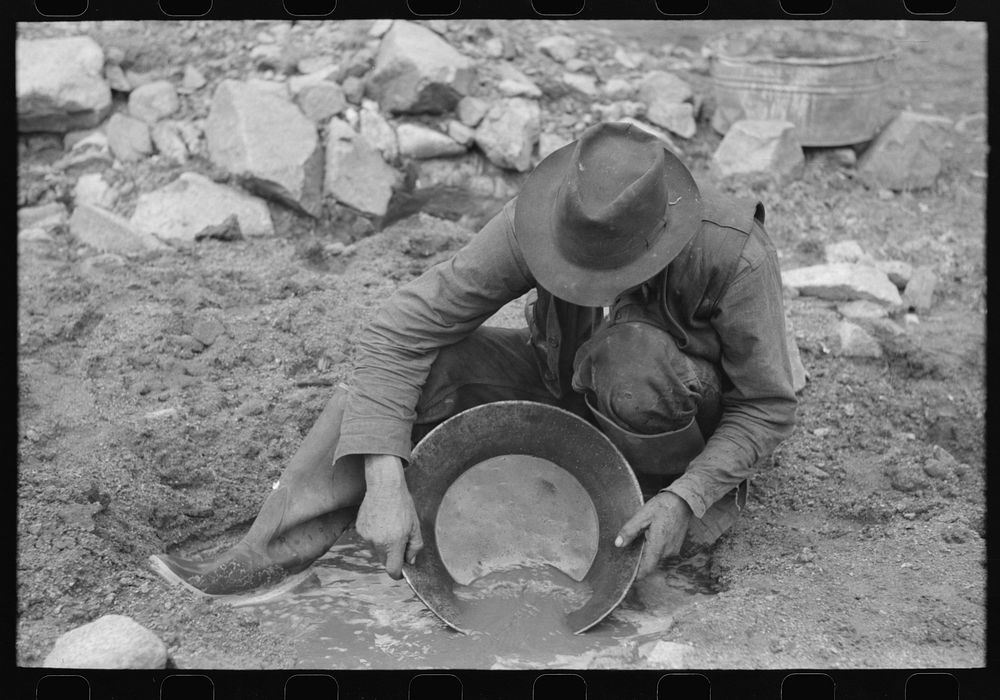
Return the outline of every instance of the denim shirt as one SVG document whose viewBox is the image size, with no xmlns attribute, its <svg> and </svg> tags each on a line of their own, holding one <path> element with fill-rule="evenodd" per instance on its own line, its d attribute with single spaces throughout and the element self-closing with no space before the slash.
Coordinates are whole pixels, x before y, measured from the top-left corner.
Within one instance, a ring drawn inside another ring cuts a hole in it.
<svg viewBox="0 0 1000 700">
<path fill-rule="evenodd" d="M 662 323 L 685 352 L 720 365 L 724 378 L 722 419 L 702 452 L 667 489 L 687 501 L 696 517 L 751 474 L 757 460 L 771 452 L 793 429 L 796 403 L 786 342 L 779 266 L 775 249 L 763 228 L 763 206 L 752 212 L 713 190 L 702 187 L 704 210 L 701 229 L 662 274 L 662 293 L 652 300 Z M 556 397 L 569 390 L 573 356 L 601 320 L 603 310 L 578 306 L 557 298 L 536 285 L 521 252 L 513 224 L 515 200 L 510 202 L 450 260 L 440 263 L 393 293 L 358 339 L 359 351 L 334 460 L 350 454 L 391 454 L 409 460 L 416 403 L 439 349 L 462 340 L 504 305 L 535 288 L 538 295 L 526 312 L 544 383 Z"/>
</svg>

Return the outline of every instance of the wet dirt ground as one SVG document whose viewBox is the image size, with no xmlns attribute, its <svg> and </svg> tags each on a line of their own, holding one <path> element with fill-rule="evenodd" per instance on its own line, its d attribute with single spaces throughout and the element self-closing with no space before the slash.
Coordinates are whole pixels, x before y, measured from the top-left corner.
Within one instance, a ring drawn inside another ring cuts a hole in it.
<svg viewBox="0 0 1000 700">
<path fill-rule="evenodd" d="M 561 656 L 555 645 L 523 656 L 482 653 L 459 642 L 400 584 L 380 574 L 352 534 L 314 567 L 315 576 L 288 598 L 253 608 L 224 606 L 166 586 L 145 565 L 150 552 L 204 553 L 236 542 L 336 384 L 348 375 L 356 333 L 392 289 L 456 250 L 472 233 L 467 227 L 419 216 L 357 241 L 330 216 L 313 223 L 272 204 L 278 236 L 250 241 L 212 241 L 135 258 L 94 254 L 58 231 L 54 245 L 23 245 L 18 257 L 17 663 L 39 665 L 60 633 L 108 613 L 128 614 L 163 637 L 178 668 L 326 668 L 449 666 L 457 644 L 472 667 L 641 667 L 646 641 L 684 644 L 683 666 L 706 668 L 969 667 L 984 664 L 986 535 L 984 483 L 985 159 L 985 103 L 985 31 L 981 25 L 894 23 L 853 27 L 896 37 L 902 49 L 890 105 L 940 114 L 964 125 L 950 133 L 942 175 L 932 190 L 893 194 L 869 189 L 822 151 L 809 151 L 802 179 L 785 185 L 754 183 L 728 186 L 766 202 L 768 230 L 788 268 L 821 261 L 823 243 L 854 238 L 874 256 L 933 266 L 940 278 L 935 306 L 878 360 L 846 359 L 829 351 L 837 313 L 831 303 L 799 298 L 786 301 L 810 381 L 802 393 L 797 429 L 753 480 L 744 518 L 705 560 L 666 570 L 632 594 L 602 628 Z M 265 26 L 198 23 L 196 40 L 178 41 L 188 25 L 160 23 L 139 33 L 125 27 L 90 25 L 99 43 L 125 43 L 144 67 L 210 60 L 209 82 L 246 74 L 239 43 Z M 580 23 L 572 31 L 592 44 L 659 52 L 666 41 L 696 51 L 704 37 L 733 23 Z M 44 148 L 21 139 L 18 195 L 24 205 L 66 190 Z M 144 162 L 115 171 L 115 183 L 131 183 L 119 205 L 127 215 L 136 193 L 170 182 L 181 170 Z M 696 176 L 707 177 L 707 160 L 721 138 L 702 122 L 697 137 L 680 145 Z M 506 27 L 520 42 L 555 33 L 559 24 Z M 702 91 L 708 76 L 681 73 Z M 64 32 L 64 28 L 32 28 L 43 35 Z"/>
</svg>

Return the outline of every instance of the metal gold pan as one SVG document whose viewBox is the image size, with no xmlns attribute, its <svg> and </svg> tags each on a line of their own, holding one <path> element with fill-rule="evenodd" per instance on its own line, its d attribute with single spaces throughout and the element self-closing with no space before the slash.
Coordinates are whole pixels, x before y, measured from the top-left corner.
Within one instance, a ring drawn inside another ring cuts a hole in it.
<svg viewBox="0 0 1000 700">
<path fill-rule="evenodd" d="M 512 510 L 542 507 L 565 513 L 584 510 L 595 514 L 596 542 L 591 543 L 592 557 L 583 579 L 594 593 L 582 607 L 567 614 L 566 621 L 573 633 L 581 633 L 599 622 L 620 603 L 635 579 L 642 551 L 641 538 L 621 550 L 612 545 L 617 532 L 643 503 L 640 487 L 626 460 L 609 439 L 590 423 L 563 409 L 526 401 L 502 401 L 483 405 L 463 412 L 440 424 L 416 446 L 405 475 L 415 504 L 425 545 L 415 565 L 404 564 L 403 575 L 418 597 L 449 626 L 466 634 L 461 621 L 466 603 L 456 597 L 454 590 L 460 583 L 444 561 L 436 532 L 452 534 L 449 521 L 437 522 L 442 503 L 451 486 L 464 474 L 476 466 L 499 457 L 519 455 L 549 461 L 573 477 L 589 498 L 591 504 L 555 503 L 544 498 L 562 497 L 566 490 L 533 496 L 531 488 L 526 491 L 529 502 L 504 504 Z M 508 524 L 503 540 L 516 550 L 522 541 L 527 547 L 535 533 L 518 532 L 517 525 Z M 552 532 L 568 542 L 567 550 L 582 551 L 589 543 L 571 539 L 586 537 L 586 532 Z M 490 528 L 494 523 L 476 520 L 475 527 Z M 452 553 L 452 568 L 468 570 L 469 566 L 456 566 Z M 502 492 L 516 497 L 517 490 Z M 469 532 L 469 540 L 475 539 L 475 532 Z"/>
</svg>

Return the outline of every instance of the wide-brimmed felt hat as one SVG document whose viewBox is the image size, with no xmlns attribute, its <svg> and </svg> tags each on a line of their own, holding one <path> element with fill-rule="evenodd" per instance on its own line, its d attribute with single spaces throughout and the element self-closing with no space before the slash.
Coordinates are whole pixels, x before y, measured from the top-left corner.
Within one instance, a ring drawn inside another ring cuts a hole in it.
<svg viewBox="0 0 1000 700">
<path fill-rule="evenodd" d="M 587 129 L 580 138 L 548 155 L 529 175 L 517 198 L 514 227 L 525 260 L 537 283 L 561 299 L 584 306 L 609 306 L 621 292 L 649 280 L 668 265 L 699 230 L 702 212 L 700 192 L 688 169 L 655 135 L 628 123 L 601 123 Z"/>
</svg>

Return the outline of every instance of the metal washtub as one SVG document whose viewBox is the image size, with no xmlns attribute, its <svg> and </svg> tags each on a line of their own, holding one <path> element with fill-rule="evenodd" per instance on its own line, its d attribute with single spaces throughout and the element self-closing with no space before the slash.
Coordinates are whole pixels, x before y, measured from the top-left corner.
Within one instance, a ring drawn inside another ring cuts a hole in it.
<svg viewBox="0 0 1000 700">
<path fill-rule="evenodd" d="M 785 120 L 795 124 L 797 138 L 802 146 L 841 146 L 869 141 L 891 116 L 885 101 L 885 92 L 895 66 L 895 49 L 892 43 L 881 38 L 839 31 L 771 27 L 728 32 L 710 39 L 707 44 L 716 101 L 713 126 L 723 134 L 735 120 L 744 119 Z"/>
</svg>

